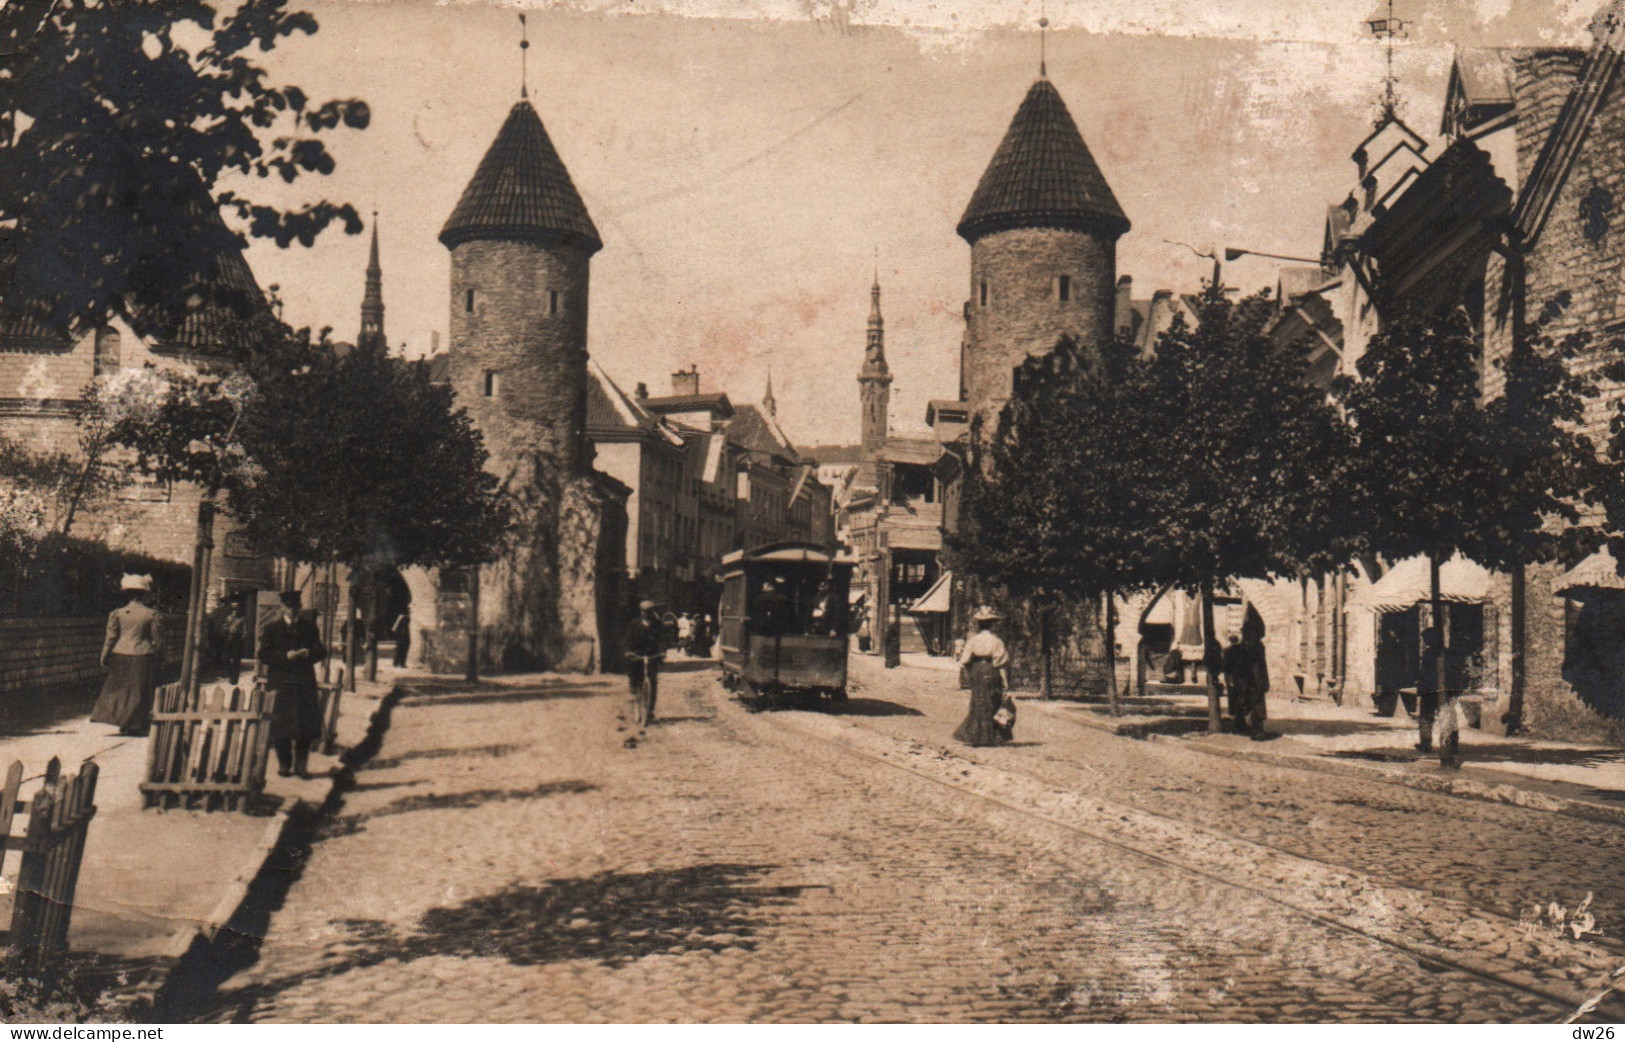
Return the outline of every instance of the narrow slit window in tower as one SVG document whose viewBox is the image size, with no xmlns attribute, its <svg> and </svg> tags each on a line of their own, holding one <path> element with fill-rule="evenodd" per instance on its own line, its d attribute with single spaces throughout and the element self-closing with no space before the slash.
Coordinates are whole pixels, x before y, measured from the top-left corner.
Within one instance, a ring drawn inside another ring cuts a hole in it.
<svg viewBox="0 0 1625 1042">
<path fill-rule="evenodd" d="M 495 370 L 488 370 L 484 371 L 483 392 L 484 397 L 491 398 L 497 396 L 500 388 L 500 373 Z"/>
<path fill-rule="evenodd" d="M 1055 296 L 1058 301 L 1064 303 L 1069 302 L 1071 298 L 1071 280 L 1069 275 L 1061 275 L 1056 277 L 1055 284 Z"/>
<path fill-rule="evenodd" d="M 979 306 L 986 307 L 988 304 L 989 293 L 987 280 L 982 280 L 979 285 Z"/>
<path fill-rule="evenodd" d="M 475 290 L 472 288 L 467 288 L 465 296 L 465 312 L 472 313 L 475 308 Z"/>
<path fill-rule="evenodd" d="M 558 314 L 560 309 L 560 295 L 558 291 L 554 290 L 549 292 L 549 314 Z"/>
</svg>

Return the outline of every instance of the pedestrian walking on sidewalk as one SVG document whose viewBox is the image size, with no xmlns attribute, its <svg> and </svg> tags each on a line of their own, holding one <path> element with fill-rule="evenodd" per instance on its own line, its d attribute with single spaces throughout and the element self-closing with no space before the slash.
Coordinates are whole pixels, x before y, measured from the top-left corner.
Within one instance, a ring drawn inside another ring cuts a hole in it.
<svg viewBox="0 0 1625 1042">
<path fill-rule="evenodd" d="M 92 711 L 91 721 L 115 725 L 121 734 L 138 736 L 147 734 L 152 709 L 161 644 L 161 626 L 159 614 L 147 604 L 152 588 L 152 577 L 126 574 L 122 577 L 121 588 L 129 597 L 128 604 L 110 613 L 100 661 L 107 673 L 101 693 Z"/>
<path fill-rule="evenodd" d="M 405 668 L 411 643 L 411 631 L 409 610 L 405 610 L 396 619 L 392 627 L 392 633 L 394 641 L 394 654 L 393 663 L 396 668 Z"/>
<path fill-rule="evenodd" d="M 1231 633 L 1221 659 L 1221 668 L 1227 701 L 1227 706 L 1234 732 L 1239 734 L 1248 733 L 1248 709 L 1250 698 L 1248 687 L 1251 675 L 1246 660 L 1246 652 L 1239 634 Z"/>
<path fill-rule="evenodd" d="M 1245 678 L 1244 724 L 1246 732 L 1255 740 L 1263 740 L 1273 736 L 1266 729 L 1267 715 L 1267 696 L 1270 685 L 1267 663 L 1267 655 L 1261 630 L 1245 627 L 1241 643 Z"/>
<path fill-rule="evenodd" d="M 315 622 L 301 614 L 301 592 L 291 588 L 280 595 L 282 614 L 266 625 L 260 636 L 258 656 L 265 669 L 265 685 L 275 696 L 271 719 L 270 736 L 277 759 L 279 776 L 309 777 L 308 762 L 311 746 L 323 733 L 315 665 L 324 659 L 326 652 Z"/>
<path fill-rule="evenodd" d="M 1011 739 L 1014 725 L 1014 704 L 1006 696 L 1008 655 L 1005 644 L 992 630 L 993 624 L 1001 618 L 994 610 L 984 605 L 973 614 L 976 631 L 965 643 L 958 660 L 966 670 L 970 687 L 970 702 L 968 715 L 953 736 L 957 741 L 975 747 L 1003 744 Z M 1000 712 L 1007 714 L 1008 723 L 1000 723 Z"/>
</svg>

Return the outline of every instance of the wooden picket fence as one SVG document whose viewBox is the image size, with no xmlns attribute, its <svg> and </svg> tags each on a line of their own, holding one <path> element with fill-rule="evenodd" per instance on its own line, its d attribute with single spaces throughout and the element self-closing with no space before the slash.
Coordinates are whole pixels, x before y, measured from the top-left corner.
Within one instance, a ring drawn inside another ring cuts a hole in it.
<svg viewBox="0 0 1625 1042">
<path fill-rule="evenodd" d="M 140 784 L 144 807 L 251 811 L 263 791 L 270 748 L 270 717 L 275 695 L 256 682 L 246 693 L 241 687 L 205 687 L 189 698 L 180 683 L 158 688 L 153 715 L 146 780 Z"/>
<path fill-rule="evenodd" d="M 59 758 L 50 760 L 40 787 L 29 801 L 19 798 L 24 770 L 20 761 L 11 763 L 0 792 L 0 875 L 3 879 L 7 852 L 17 851 L 21 854 L 13 890 L 8 947 L 22 959 L 25 968 L 36 970 L 67 947 L 68 931 L 89 823 L 97 811 L 94 801 L 99 769 L 94 761 L 85 760 L 77 776 L 63 778 Z M 19 835 L 12 832 L 16 816 L 26 815 L 26 831 Z"/>
</svg>

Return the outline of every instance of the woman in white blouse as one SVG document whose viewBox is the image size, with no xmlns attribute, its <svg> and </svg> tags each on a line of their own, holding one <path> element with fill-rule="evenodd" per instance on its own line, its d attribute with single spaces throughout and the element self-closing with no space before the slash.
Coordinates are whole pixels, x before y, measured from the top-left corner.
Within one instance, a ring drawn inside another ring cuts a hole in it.
<svg viewBox="0 0 1625 1042">
<path fill-rule="evenodd" d="M 972 746 L 986 746 L 1010 741 L 1010 725 L 1001 726 L 996 717 L 1004 700 L 1007 676 L 1005 672 L 1009 659 L 1005 644 L 992 630 L 993 623 L 1001 617 L 989 607 L 983 606 L 973 614 L 976 631 L 965 643 L 958 660 L 967 672 L 971 696 L 968 716 L 953 735 L 956 740 Z"/>
</svg>

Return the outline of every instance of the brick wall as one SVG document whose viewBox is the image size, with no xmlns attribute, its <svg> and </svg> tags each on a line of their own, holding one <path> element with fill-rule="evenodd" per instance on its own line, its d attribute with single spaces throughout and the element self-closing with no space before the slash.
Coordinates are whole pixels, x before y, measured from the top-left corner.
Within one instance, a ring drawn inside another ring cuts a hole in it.
<svg viewBox="0 0 1625 1042">
<path fill-rule="evenodd" d="M 1558 195 L 1540 237 L 1533 243 L 1526 262 L 1526 307 L 1530 320 L 1563 291 L 1572 295 L 1572 304 L 1551 331 L 1559 336 L 1578 330 L 1590 331 L 1598 344 L 1611 340 L 1625 320 L 1625 152 L 1617 144 L 1625 138 L 1625 84 L 1617 80 L 1598 111 L 1587 138 Z M 1537 733 L 1552 737 L 1620 740 L 1625 735 L 1625 726 L 1584 705 L 1564 676 L 1567 602 L 1552 589 L 1563 565 L 1531 566 L 1526 573 L 1526 724 Z M 1575 52 L 1535 51 L 1516 59 L 1517 141 L 1519 177 L 1525 183 L 1577 78 L 1581 59 Z M 1504 280 L 1503 261 L 1493 258 L 1488 273 L 1486 311 L 1486 393 L 1494 395 L 1500 388 L 1492 363 L 1511 349 L 1511 329 L 1495 318 Z M 1607 384 L 1599 398 L 1588 407 L 1586 428 L 1603 445 L 1621 388 Z M 1582 205 L 1598 188 L 1612 195 L 1612 224 L 1602 236 L 1587 236 Z M 1510 606 L 1510 579 L 1499 576 L 1491 595 L 1504 619 Z M 1501 677 L 1510 676 L 1510 648 L 1501 643 Z M 1580 366 L 1595 367 L 1604 360 L 1600 351 L 1579 359 Z"/>
<path fill-rule="evenodd" d="M 100 617 L 0 619 L 0 698 L 69 692 L 99 686 L 104 675 L 98 663 L 106 630 L 106 618 Z M 181 658 L 184 616 L 165 616 L 163 621 L 164 665 L 171 670 L 178 665 Z"/>
</svg>

